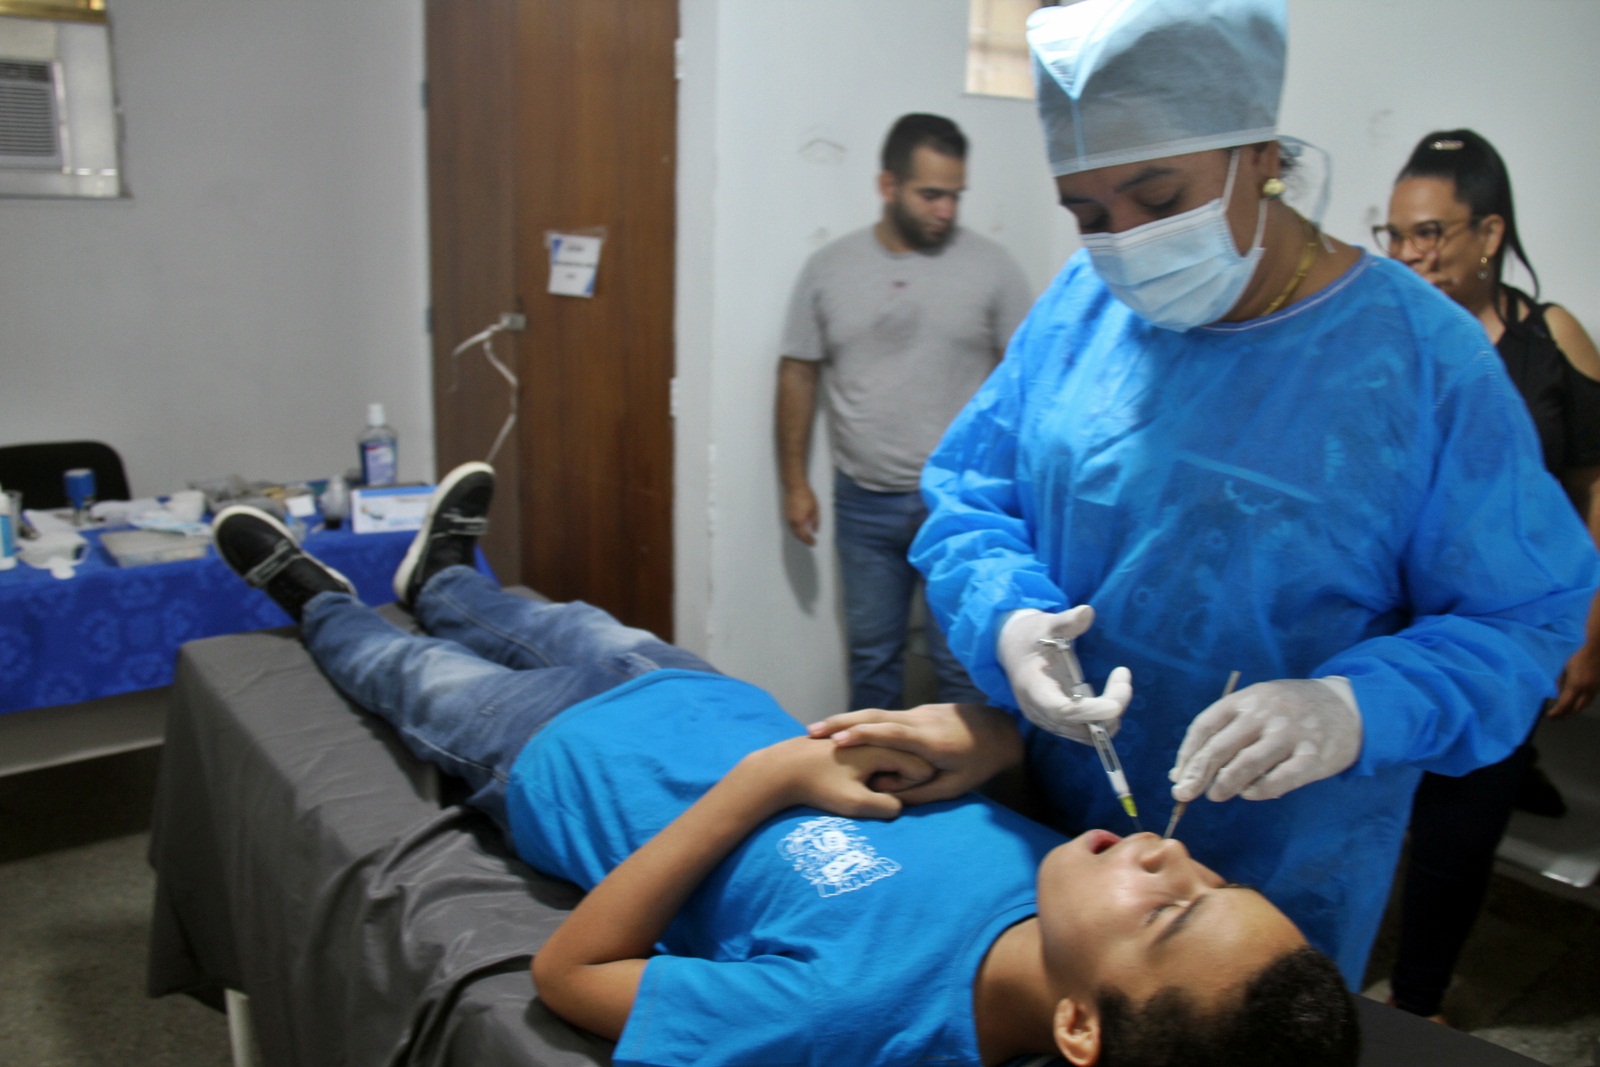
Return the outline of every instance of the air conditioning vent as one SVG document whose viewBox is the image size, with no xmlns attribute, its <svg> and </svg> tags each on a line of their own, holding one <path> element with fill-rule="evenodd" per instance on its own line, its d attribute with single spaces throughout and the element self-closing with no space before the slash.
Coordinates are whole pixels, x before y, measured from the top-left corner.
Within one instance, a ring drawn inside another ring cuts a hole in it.
<svg viewBox="0 0 1600 1067">
<path fill-rule="evenodd" d="M 91 18 L 53 19 L 12 14 L 6 0 L 0 0 L 0 196 L 109 198 L 124 195 L 119 164 L 120 136 L 113 77 L 109 26 L 102 11 Z"/>
<path fill-rule="evenodd" d="M 50 63 L 0 59 L 0 166 L 58 168 L 62 163 L 53 69 Z"/>
<path fill-rule="evenodd" d="M 50 72 L 47 64 L 37 62 L 17 61 L 0 59 L 0 81 L 43 82 L 52 82 Z"/>
</svg>

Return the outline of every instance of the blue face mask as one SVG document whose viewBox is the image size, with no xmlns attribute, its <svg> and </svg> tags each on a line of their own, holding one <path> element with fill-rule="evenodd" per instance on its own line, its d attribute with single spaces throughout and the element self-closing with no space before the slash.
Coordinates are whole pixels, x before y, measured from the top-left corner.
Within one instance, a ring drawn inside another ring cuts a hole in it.
<svg viewBox="0 0 1600 1067">
<path fill-rule="evenodd" d="M 1223 196 L 1192 210 L 1119 233 L 1090 233 L 1081 238 L 1097 274 L 1117 298 L 1153 325 L 1182 332 L 1220 319 L 1236 304 L 1265 251 L 1261 241 L 1266 215 L 1266 200 L 1262 200 L 1251 251 L 1239 255 L 1226 214 L 1239 158 L 1237 148 L 1232 153 Z"/>
</svg>

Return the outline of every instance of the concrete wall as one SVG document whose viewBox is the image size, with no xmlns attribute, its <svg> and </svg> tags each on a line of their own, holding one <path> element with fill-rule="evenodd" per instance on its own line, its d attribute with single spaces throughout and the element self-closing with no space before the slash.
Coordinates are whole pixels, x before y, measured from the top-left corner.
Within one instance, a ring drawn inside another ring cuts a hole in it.
<svg viewBox="0 0 1600 1067">
<path fill-rule="evenodd" d="M 321 478 L 353 465 L 368 401 L 383 401 L 400 437 L 403 476 L 432 477 L 432 430 L 427 378 L 427 306 L 421 3 L 389 0 L 116 0 L 111 5 L 114 60 L 125 134 L 123 163 L 131 196 L 118 202 L 0 199 L 0 443 L 80 437 L 104 438 L 122 451 L 136 495 L 168 492 L 196 479 L 232 473 L 268 479 Z"/>
<path fill-rule="evenodd" d="M 804 257 L 825 240 L 873 220 L 875 156 L 883 130 L 902 111 L 925 110 L 951 115 L 974 140 L 963 223 L 1006 242 L 1040 288 L 1076 245 L 1070 225 L 1054 201 L 1030 103 L 963 96 L 965 0 L 681 0 L 684 62 L 680 115 L 678 634 L 725 669 L 765 685 L 803 719 L 840 710 L 845 700 L 843 648 L 828 514 L 821 546 L 811 551 L 791 540 L 781 522 L 772 440 L 773 367 L 786 296 Z M 1432 128 L 1471 124 L 1498 144 L 1513 171 L 1525 241 L 1549 296 L 1561 300 L 1599 333 L 1600 205 L 1583 189 L 1600 160 L 1591 138 L 1600 72 L 1586 54 L 1600 38 L 1600 4 L 1579 0 L 1291 0 L 1290 60 L 1281 129 L 1326 147 L 1335 162 L 1326 228 L 1358 243 L 1382 216 L 1391 179 L 1416 139 Z M 813 463 L 816 485 L 827 486 L 826 457 L 819 448 Z"/>
</svg>

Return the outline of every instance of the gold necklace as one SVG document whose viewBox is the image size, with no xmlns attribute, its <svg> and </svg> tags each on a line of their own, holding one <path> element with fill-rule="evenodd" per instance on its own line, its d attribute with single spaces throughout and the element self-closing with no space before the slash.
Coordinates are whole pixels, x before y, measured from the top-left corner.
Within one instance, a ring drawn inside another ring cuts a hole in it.
<svg viewBox="0 0 1600 1067">
<path fill-rule="evenodd" d="M 1258 317 L 1264 317 L 1273 313 L 1289 301 L 1296 292 L 1306 277 L 1315 258 L 1320 236 L 1317 228 L 1307 220 L 1306 225 L 1310 235 L 1300 258 L 1296 271 L 1282 292 L 1262 311 Z"/>
</svg>

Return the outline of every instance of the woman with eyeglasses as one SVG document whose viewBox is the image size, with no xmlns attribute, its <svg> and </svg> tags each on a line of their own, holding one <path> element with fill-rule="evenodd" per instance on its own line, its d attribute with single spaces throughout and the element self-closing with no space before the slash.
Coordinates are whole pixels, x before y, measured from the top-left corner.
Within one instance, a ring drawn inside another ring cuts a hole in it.
<svg viewBox="0 0 1600 1067">
<path fill-rule="evenodd" d="M 1560 305 L 1539 302 L 1537 279 L 1518 234 L 1508 171 L 1492 144 L 1470 129 L 1432 132 L 1421 139 L 1395 181 L 1386 224 L 1373 227 L 1377 245 L 1477 316 L 1532 415 L 1547 469 L 1561 481 L 1597 542 L 1600 535 L 1600 354 L 1580 323 Z M 1426 773 L 1414 798 L 1397 959 L 1392 977 L 1393 1002 L 1406 1010 L 1443 1021 L 1440 1008 L 1456 962 L 1483 902 L 1498 844 L 1521 786 L 1543 815 L 1565 810 L 1559 795 L 1532 769 L 1533 751 L 1526 741 L 1508 759 L 1458 778 Z M 1600 603 L 1590 610 L 1584 644 L 1567 662 L 1546 717 L 1571 715 L 1588 704 L 1600 688 Z M 1533 281 L 1533 296 L 1502 280 L 1508 253 L 1515 256 Z M 1529 707 L 1530 732 L 1538 709 Z"/>
</svg>

